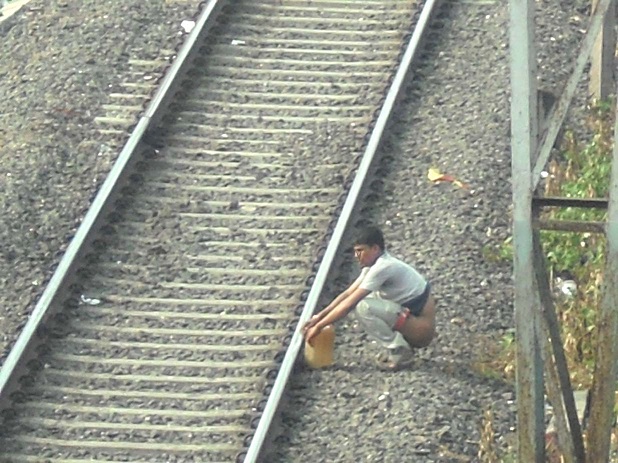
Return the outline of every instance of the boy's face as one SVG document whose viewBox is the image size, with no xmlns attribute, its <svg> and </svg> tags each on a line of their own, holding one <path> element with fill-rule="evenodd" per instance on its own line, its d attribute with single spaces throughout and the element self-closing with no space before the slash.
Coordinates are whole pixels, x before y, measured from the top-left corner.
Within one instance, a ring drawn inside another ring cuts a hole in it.
<svg viewBox="0 0 618 463">
<path fill-rule="evenodd" d="M 367 267 L 373 265 L 378 257 L 381 255 L 382 251 L 378 245 L 371 245 L 359 244 L 354 246 L 354 253 L 361 267 Z"/>
</svg>

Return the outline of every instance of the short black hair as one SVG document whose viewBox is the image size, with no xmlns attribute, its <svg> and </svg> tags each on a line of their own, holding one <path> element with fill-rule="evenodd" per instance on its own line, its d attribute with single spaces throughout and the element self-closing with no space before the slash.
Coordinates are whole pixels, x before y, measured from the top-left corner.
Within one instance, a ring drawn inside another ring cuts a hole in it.
<svg viewBox="0 0 618 463">
<path fill-rule="evenodd" d="M 379 246 L 381 250 L 385 250 L 385 246 L 384 239 L 382 231 L 378 227 L 373 225 L 370 225 L 365 227 L 357 233 L 354 245 L 366 245 L 370 246 L 377 245 Z"/>
</svg>

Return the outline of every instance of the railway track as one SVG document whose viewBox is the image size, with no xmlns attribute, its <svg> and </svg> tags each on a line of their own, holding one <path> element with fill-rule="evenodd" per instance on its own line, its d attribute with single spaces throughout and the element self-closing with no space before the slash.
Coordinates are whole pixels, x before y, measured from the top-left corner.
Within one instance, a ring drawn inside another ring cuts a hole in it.
<svg viewBox="0 0 618 463">
<path fill-rule="evenodd" d="M 122 124 L 141 116 L 135 130 L 7 361 L 0 373 L 0 399 L 3 410 L 0 462 L 154 461 L 252 461 L 257 458 L 300 344 L 296 325 L 309 315 L 321 281 L 327 273 L 369 168 L 396 93 L 388 93 L 391 81 L 399 85 L 405 73 L 396 74 L 401 58 L 411 60 L 409 35 L 418 23 L 423 5 L 413 1 L 297 1 L 205 2 L 192 33 L 145 112 L 135 103 L 145 101 L 144 85 L 127 86 L 100 121 L 110 133 L 123 131 Z"/>
</svg>

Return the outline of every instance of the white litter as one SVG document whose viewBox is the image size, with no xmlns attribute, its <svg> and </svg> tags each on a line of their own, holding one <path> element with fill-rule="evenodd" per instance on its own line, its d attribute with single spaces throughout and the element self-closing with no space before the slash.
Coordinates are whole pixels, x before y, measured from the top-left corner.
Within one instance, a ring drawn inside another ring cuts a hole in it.
<svg viewBox="0 0 618 463">
<path fill-rule="evenodd" d="M 181 22 L 181 26 L 185 33 L 189 33 L 192 31 L 196 24 L 194 21 L 186 20 L 185 20 Z"/>
<path fill-rule="evenodd" d="M 95 305 L 99 305 L 101 302 L 101 300 L 95 298 L 91 298 L 84 295 L 81 295 L 81 301 L 85 304 L 94 306 Z"/>
</svg>

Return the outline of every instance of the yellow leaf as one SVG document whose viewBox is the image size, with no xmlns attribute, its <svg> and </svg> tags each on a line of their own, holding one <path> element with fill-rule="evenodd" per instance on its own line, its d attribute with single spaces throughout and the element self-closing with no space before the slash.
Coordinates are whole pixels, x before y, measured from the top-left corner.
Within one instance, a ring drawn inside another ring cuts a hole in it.
<svg viewBox="0 0 618 463">
<path fill-rule="evenodd" d="M 429 169 L 428 174 L 428 179 L 433 182 L 437 181 L 443 177 L 443 174 L 436 168 L 431 168 Z"/>
</svg>

